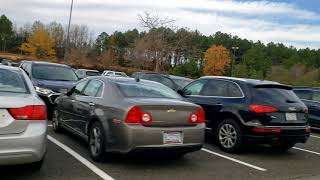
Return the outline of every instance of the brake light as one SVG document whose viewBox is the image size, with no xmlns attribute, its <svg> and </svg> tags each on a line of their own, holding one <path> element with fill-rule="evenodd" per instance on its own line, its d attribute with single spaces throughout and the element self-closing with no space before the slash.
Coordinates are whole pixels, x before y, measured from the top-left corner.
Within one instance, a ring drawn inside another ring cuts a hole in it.
<svg viewBox="0 0 320 180">
<path fill-rule="evenodd" d="M 47 120 L 47 113 L 46 106 L 42 105 L 36 105 L 32 106 L 27 106 L 20 108 L 12 108 L 8 109 L 8 110 L 12 117 L 16 120 Z"/>
<path fill-rule="evenodd" d="M 309 113 L 309 111 L 307 107 L 306 107 L 303 109 L 304 113 Z"/>
<path fill-rule="evenodd" d="M 253 104 L 249 105 L 250 110 L 256 113 L 270 113 L 277 112 L 278 110 L 278 109 L 272 106 L 262 105 Z"/>
<path fill-rule="evenodd" d="M 204 123 L 205 121 L 205 113 L 203 109 L 204 108 L 199 107 L 196 112 L 194 112 L 190 114 L 188 122 L 192 124 L 200 123 Z"/>
<path fill-rule="evenodd" d="M 277 128 L 259 128 L 255 127 L 257 128 L 253 128 L 253 132 L 260 133 L 281 133 L 281 129 Z"/>
<path fill-rule="evenodd" d="M 152 122 L 152 117 L 150 113 L 146 112 L 142 112 L 140 108 L 141 107 L 135 106 L 128 111 L 127 116 L 125 121 L 126 123 L 135 124 L 151 124 Z"/>
</svg>

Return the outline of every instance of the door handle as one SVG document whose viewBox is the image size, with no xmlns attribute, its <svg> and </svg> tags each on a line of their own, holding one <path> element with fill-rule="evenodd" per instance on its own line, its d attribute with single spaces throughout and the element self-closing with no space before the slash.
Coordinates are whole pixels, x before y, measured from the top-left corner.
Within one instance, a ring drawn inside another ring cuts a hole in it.
<svg viewBox="0 0 320 180">
<path fill-rule="evenodd" d="M 91 102 L 88 104 L 91 106 L 95 106 L 95 104 Z"/>
</svg>

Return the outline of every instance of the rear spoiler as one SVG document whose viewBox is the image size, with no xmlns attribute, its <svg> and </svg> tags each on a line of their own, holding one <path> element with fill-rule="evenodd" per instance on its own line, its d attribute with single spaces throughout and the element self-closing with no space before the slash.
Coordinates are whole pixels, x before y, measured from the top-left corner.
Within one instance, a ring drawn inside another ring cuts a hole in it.
<svg viewBox="0 0 320 180">
<path fill-rule="evenodd" d="M 260 85 L 255 85 L 254 88 L 275 88 L 288 90 L 292 90 L 293 88 L 290 86 L 278 84 L 262 84 Z"/>
</svg>

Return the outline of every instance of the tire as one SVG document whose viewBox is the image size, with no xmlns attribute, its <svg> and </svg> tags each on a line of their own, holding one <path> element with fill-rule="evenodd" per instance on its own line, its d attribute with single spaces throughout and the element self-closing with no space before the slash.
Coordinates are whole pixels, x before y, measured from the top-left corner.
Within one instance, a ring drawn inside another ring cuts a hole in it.
<svg viewBox="0 0 320 180">
<path fill-rule="evenodd" d="M 89 149 L 91 158 L 95 161 L 101 161 L 103 158 L 105 154 L 105 132 L 103 127 L 101 123 L 97 121 L 90 126 L 89 131 Z"/>
<path fill-rule="evenodd" d="M 215 134 L 216 140 L 221 150 L 222 150 L 229 153 L 240 153 L 244 151 L 245 147 L 245 143 L 243 137 L 243 131 L 241 127 L 237 121 L 233 119 L 225 119 L 219 124 Z"/>
<path fill-rule="evenodd" d="M 283 143 L 275 145 L 272 145 L 272 149 L 277 150 L 275 151 L 285 152 L 289 150 L 293 147 L 294 147 L 295 143 L 291 143 L 287 142 L 288 143 Z"/>
<path fill-rule="evenodd" d="M 62 130 L 62 128 L 59 121 L 59 112 L 57 108 L 54 108 L 52 115 L 52 123 L 53 131 L 59 133 L 57 132 L 61 132 Z"/>
</svg>

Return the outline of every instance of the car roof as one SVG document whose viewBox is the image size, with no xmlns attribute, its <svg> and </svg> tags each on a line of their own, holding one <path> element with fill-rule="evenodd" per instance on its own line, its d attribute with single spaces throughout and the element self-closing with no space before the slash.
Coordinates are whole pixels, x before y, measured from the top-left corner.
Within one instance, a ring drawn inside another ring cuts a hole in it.
<svg viewBox="0 0 320 180">
<path fill-rule="evenodd" d="M 84 69 L 76 69 L 78 72 L 78 70 L 81 71 L 87 71 L 96 72 L 100 72 L 98 70 Z"/>
<path fill-rule="evenodd" d="M 135 78 L 125 77 L 119 77 L 113 76 L 109 77 L 107 76 L 103 76 L 105 77 L 101 77 L 107 79 L 113 82 L 129 83 L 134 83 L 142 82 L 147 83 L 159 85 L 159 84 L 161 85 L 163 84 L 153 81 L 152 81 L 140 79 L 139 80 L 138 82 L 137 81 Z"/>
<path fill-rule="evenodd" d="M 63 64 L 49 62 L 43 61 L 21 61 L 24 62 L 29 62 L 34 64 L 47 65 L 52 65 L 57 66 L 66 67 L 70 68 L 70 66 Z"/>
<path fill-rule="evenodd" d="M 21 71 L 21 69 L 19 67 L 9 66 L 4 65 L 0 64 L 0 69 L 12 70 L 17 71 Z"/>
<path fill-rule="evenodd" d="M 170 78 L 175 79 L 188 80 L 192 81 L 192 79 L 180 76 L 169 75 Z"/>
<path fill-rule="evenodd" d="M 232 81 L 241 82 L 255 86 L 256 85 L 281 85 L 280 83 L 272 81 L 266 80 L 261 80 L 245 78 L 228 77 L 226 76 L 205 76 L 200 78 L 201 79 L 219 79 L 228 80 Z"/>
</svg>

